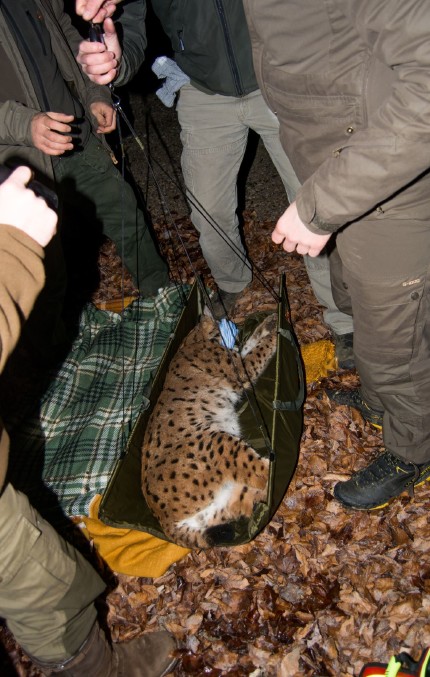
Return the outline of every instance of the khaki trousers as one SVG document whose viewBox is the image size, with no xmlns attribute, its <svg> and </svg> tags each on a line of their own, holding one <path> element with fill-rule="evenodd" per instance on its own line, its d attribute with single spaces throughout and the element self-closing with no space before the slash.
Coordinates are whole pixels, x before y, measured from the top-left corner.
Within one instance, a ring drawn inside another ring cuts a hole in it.
<svg viewBox="0 0 430 677">
<path fill-rule="evenodd" d="M 287 197 L 285 204 L 279 205 L 279 215 L 295 197 L 300 184 L 280 142 L 278 120 L 265 102 L 259 89 L 243 97 L 232 97 L 202 92 L 190 84 L 181 87 L 177 108 L 183 147 L 181 162 L 191 210 L 191 219 L 200 235 L 200 246 L 217 285 L 227 292 L 240 292 L 252 280 L 252 270 L 240 235 L 237 211 L 237 178 L 245 152 L 250 128 L 259 134 L 285 187 Z M 331 289 L 329 262 L 326 254 L 314 259 L 305 258 L 308 274 L 317 299 L 327 308 L 323 318 L 336 333 L 343 334 L 353 330 L 351 317 L 339 311 L 334 302 Z"/>
<path fill-rule="evenodd" d="M 430 461 L 430 222 L 382 218 L 354 222 L 337 235 L 337 248 L 341 260 L 343 285 L 350 297 L 354 319 L 354 353 L 365 399 L 376 409 L 384 411 L 383 434 L 386 448 L 407 461 L 422 463 Z"/>
<path fill-rule="evenodd" d="M 86 639 L 96 619 L 95 598 L 103 592 L 105 585 L 102 579 L 80 553 L 63 539 L 31 506 L 26 496 L 7 484 L 0 498 L 0 616 L 5 619 L 16 640 L 29 655 L 44 663 L 60 662 L 74 655 Z"/>
</svg>

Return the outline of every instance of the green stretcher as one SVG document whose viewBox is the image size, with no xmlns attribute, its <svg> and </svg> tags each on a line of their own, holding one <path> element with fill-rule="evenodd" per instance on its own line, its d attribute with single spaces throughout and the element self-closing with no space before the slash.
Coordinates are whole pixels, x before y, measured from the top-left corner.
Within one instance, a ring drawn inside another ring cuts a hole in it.
<svg viewBox="0 0 430 677">
<path fill-rule="evenodd" d="M 255 396 L 244 397 L 238 405 L 238 412 L 244 437 L 257 451 L 270 459 L 267 501 L 256 505 L 250 519 L 242 518 L 236 522 L 233 542 L 219 543 L 220 546 L 238 545 L 250 541 L 269 523 L 282 500 L 294 473 L 298 457 L 299 446 L 302 430 L 305 384 L 301 358 L 292 327 L 286 318 L 287 300 L 284 277 L 280 281 L 280 300 L 278 304 L 278 344 L 276 354 L 254 388 Z M 135 529 L 147 532 L 162 539 L 168 540 L 147 505 L 141 490 L 141 447 L 146 425 L 160 393 L 171 360 L 184 338 L 198 321 L 202 310 L 201 295 L 196 282 L 191 290 L 172 337 L 168 344 L 152 382 L 147 384 L 144 394 L 149 400 L 149 405 L 139 416 L 130 435 L 123 457 L 118 461 L 103 496 L 98 517 L 105 523 L 114 527 Z M 267 313 L 258 313 L 247 318 L 240 330 L 244 340 Z"/>
</svg>

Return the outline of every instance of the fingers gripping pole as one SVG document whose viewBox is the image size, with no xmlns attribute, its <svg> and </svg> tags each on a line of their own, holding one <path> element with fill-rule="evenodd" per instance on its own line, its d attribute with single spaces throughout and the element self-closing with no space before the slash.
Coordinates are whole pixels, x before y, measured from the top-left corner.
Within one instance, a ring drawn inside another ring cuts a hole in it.
<svg viewBox="0 0 430 677">
<path fill-rule="evenodd" d="M 109 83 L 108 87 L 109 87 L 111 94 L 113 107 L 121 117 L 141 150 L 144 150 L 144 144 L 138 136 L 134 128 L 128 119 L 123 109 L 122 109 L 120 97 L 115 92 L 113 83 Z M 104 38 L 103 29 L 101 24 L 95 24 L 91 22 L 89 29 L 89 38 L 90 42 L 99 42 L 104 44 Z"/>
</svg>

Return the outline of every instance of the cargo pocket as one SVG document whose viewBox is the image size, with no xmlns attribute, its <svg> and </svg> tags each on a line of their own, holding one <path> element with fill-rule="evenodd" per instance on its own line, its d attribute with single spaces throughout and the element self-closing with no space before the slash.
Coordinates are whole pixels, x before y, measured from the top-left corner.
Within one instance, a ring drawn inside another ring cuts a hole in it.
<svg viewBox="0 0 430 677">
<path fill-rule="evenodd" d="M 408 282 L 405 278 L 388 279 L 368 282 L 354 278 L 344 267 L 343 278 L 351 293 L 352 298 L 355 333 L 354 338 L 354 348 L 358 356 L 363 356 L 382 367 L 386 365 L 390 368 L 391 377 L 387 371 L 387 377 L 396 382 L 395 366 L 408 365 L 414 356 L 414 349 L 419 338 L 417 334 L 421 327 L 424 308 L 425 273 Z"/>
<path fill-rule="evenodd" d="M 55 608 L 58 602 L 65 596 L 75 576 L 75 563 L 63 549 L 60 537 L 50 525 L 37 517 L 32 521 L 26 516 L 20 515 L 14 527 L 13 532 L 2 546 L 2 554 L 0 558 L 0 610 L 6 617 L 17 609 L 31 609 L 32 613 L 45 612 Z M 13 589 L 13 596 L 9 593 Z"/>
</svg>

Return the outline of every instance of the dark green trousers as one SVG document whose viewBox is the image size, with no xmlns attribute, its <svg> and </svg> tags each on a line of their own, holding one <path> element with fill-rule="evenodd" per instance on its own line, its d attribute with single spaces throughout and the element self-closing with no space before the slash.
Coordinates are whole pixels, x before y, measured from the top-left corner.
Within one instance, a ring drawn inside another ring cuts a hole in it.
<svg viewBox="0 0 430 677">
<path fill-rule="evenodd" d="M 140 292 L 144 297 L 156 294 L 159 288 L 167 285 L 169 278 L 166 264 L 161 257 L 132 188 L 114 165 L 109 150 L 92 134 L 84 150 L 54 160 L 54 171 L 57 187 L 62 203 L 62 218 L 65 229 L 75 229 L 79 234 L 81 255 L 90 245 L 90 237 L 91 230 L 104 234 L 116 244 L 117 250 Z M 69 233 L 65 232 L 65 248 Z M 75 263 L 79 267 L 79 259 Z"/>
</svg>

